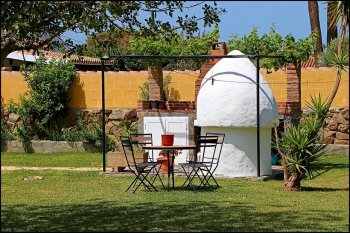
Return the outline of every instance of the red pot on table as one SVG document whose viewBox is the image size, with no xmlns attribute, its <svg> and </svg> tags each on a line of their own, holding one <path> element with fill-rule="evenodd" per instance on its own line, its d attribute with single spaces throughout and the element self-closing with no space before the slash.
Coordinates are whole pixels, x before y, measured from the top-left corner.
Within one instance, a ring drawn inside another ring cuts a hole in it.
<svg viewBox="0 0 350 233">
<path fill-rule="evenodd" d="M 174 134 L 162 134 L 161 137 L 162 141 L 162 145 L 165 146 L 172 146 L 174 143 Z"/>
</svg>

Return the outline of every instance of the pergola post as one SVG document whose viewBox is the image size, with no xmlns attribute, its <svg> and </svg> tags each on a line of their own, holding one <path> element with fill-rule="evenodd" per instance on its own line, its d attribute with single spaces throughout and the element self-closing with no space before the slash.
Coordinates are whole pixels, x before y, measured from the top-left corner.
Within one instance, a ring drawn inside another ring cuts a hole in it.
<svg viewBox="0 0 350 233">
<path fill-rule="evenodd" d="M 257 117 L 257 176 L 260 177 L 260 72 L 259 74 L 260 68 L 260 59 L 258 55 L 256 58 L 257 63 L 256 70 L 256 94 L 257 98 L 256 99 Z"/>
<path fill-rule="evenodd" d="M 101 64 L 102 82 L 102 119 L 102 140 L 103 158 L 103 172 L 106 172 L 106 144 L 105 125 L 105 77 L 104 72 L 105 68 L 104 61 L 110 59 L 107 57 L 102 57 L 101 60 Z"/>
</svg>

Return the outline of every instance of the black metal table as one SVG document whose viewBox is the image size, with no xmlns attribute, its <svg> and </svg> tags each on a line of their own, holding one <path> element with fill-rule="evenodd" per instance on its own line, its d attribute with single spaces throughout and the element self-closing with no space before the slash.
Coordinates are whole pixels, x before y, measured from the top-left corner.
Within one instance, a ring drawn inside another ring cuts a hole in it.
<svg viewBox="0 0 350 233">
<path fill-rule="evenodd" d="M 166 146 L 160 145 L 156 146 L 146 145 L 141 147 L 143 147 L 143 149 L 150 150 L 165 150 L 167 151 L 168 163 L 168 191 L 170 188 L 170 176 L 172 176 L 172 186 L 174 189 L 174 160 L 175 158 L 174 153 L 170 153 L 172 151 L 177 150 L 187 150 L 196 149 L 196 145 L 178 145 Z M 169 158 L 170 154 L 172 155 L 172 164 L 170 164 L 170 160 Z"/>
</svg>

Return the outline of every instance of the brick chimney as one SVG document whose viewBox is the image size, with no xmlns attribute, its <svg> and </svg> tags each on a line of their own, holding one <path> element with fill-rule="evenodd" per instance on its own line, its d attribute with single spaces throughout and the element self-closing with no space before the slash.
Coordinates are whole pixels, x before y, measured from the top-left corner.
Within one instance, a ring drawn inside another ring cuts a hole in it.
<svg viewBox="0 0 350 233">
<path fill-rule="evenodd" d="M 220 59 L 221 58 L 213 58 L 215 59 L 210 59 L 203 64 L 200 69 L 200 73 L 195 83 L 195 101 L 197 101 L 197 95 L 198 95 L 201 84 L 202 81 L 206 74 Z M 211 55 L 225 55 L 227 54 L 227 50 L 226 43 L 224 42 L 213 42 L 211 48 Z"/>
</svg>

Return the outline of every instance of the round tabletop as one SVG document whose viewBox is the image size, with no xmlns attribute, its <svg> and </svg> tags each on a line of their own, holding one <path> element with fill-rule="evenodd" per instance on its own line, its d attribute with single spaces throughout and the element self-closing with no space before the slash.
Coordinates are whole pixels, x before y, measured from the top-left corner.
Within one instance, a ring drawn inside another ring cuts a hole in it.
<svg viewBox="0 0 350 233">
<path fill-rule="evenodd" d="M 153 150 L 151 149 L 158 150 L 163 150 L 170 149 L 168 150 L 175 149 L 179 150 L 188 149 L 195 149 L 196 147 L 196 145 L 174 145 L 170 146 L 158 145 L 144 145 L 146 146 L 141 146 L 145 149 Z"/>
</svg>

